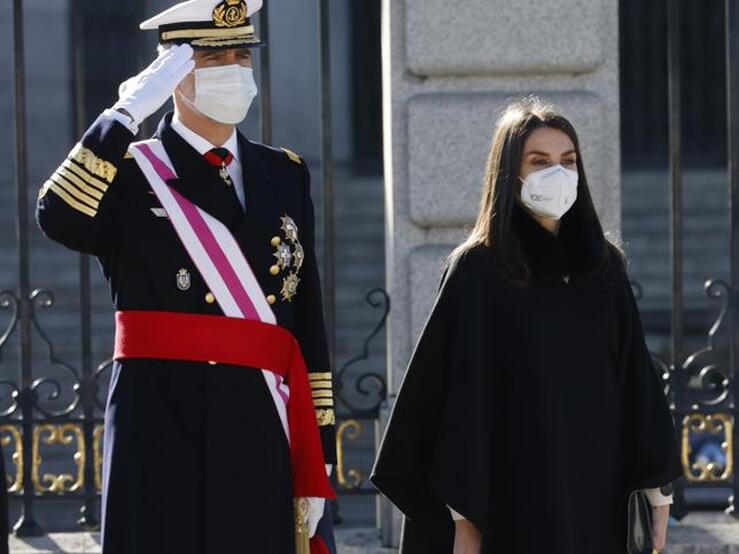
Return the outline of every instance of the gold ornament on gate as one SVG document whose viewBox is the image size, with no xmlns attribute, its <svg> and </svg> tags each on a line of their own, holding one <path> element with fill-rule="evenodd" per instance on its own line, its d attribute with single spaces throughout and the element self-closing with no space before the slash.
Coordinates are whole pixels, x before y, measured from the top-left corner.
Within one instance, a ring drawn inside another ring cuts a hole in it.
<svg viewBox="0 0 739 554">
<path fill-rule="evenodd" d="M 247 5 L 245 0 L 224 0 L 213 9 L 212 18 L 216 27 L 223 27 L 230 28 L 239 26 L 245 24 L 247 17 Z"/>
</svg>

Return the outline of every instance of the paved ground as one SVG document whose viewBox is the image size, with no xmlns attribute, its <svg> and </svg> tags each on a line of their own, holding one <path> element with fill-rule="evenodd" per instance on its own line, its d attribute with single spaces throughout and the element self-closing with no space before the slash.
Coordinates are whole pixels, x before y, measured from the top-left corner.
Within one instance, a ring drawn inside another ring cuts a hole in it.
<svg viewBox="0 0 739 554">
<path fill-rule="evenodd" d="M 698 512 L 690 515 L 677 526 L 670 530 L 670 546 L 664 554 L 739 554 L 739 522 L 721 513 Z M 61 533 L 39 538 L 22 540 L 11 537 L 11 554 L 100 554 L 100 548 L 97 534 L 79 533 Z M 351 528 L 337 530 L 337 537 L 339 541 L 339 554 L 394 554 L 396 550 L 381 548 L 377 530 L 370 528 Z M 243 550 L 237 548 L 233 551 L 240 554 Z"/>
</svg>

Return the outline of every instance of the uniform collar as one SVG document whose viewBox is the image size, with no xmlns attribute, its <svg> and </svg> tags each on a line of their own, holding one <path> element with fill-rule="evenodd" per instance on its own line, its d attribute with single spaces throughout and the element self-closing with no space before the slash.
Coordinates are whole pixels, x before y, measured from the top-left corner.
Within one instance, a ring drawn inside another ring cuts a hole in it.
<svg viewBox="0 0 739 554">
<path fill-rule="evenodd" d="M 231 228 L 238 224 L 244 215 L 232 198 L 233 192 L 222 186 L 218 172 L 208 163 L 194 146 L 176 131 L 173 125 L 173 114 L 171 112 L 164 115 L 154 136 L 160 139 L 174 167 L 178 177 L 167 181 L 168 185 L 172 187 L 189 200 Z M 220 185 L 218 186 L 207 186 L 211 183 Z M 239 151 L 237 146 L 234 151 Z"/>
<path fill-rule="evenodd" d="M 176 113 L 172 116 L 171 128 L 176 132 L 191 146 L 201 155 L 217 147 L 210 142 L 190 129 L 179 119 Z M 233 156 L 236 162 L 241 163 L 240 159 L 238 143 L 238 134 L 235 126 L 229 139 L 221 147 L 226 148 Z"/>
</svg>

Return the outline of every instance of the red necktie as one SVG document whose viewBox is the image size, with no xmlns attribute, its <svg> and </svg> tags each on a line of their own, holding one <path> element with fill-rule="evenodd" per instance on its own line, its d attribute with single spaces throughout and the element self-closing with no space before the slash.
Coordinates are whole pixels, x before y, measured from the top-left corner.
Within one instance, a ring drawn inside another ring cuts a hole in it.
<svg viewBox="0 0 739 554">
<path fill-rule="evenodd" d="M 211 165 L 219 169 L 219 174 L 226 183 L 231 186 L 232 182 L 227 170 L 227 166 L 232 162 L 233 156 L 228 149 L 222 148 L 215 148 L 203 154 L 204 159 Z"/>
</svg>

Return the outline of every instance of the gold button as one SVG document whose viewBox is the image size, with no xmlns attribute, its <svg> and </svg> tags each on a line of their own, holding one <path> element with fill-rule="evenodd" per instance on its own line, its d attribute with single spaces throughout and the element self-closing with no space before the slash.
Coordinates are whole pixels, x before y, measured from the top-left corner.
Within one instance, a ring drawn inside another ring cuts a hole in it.
<svg viewBox="0 0 739 554">
<path fill-rule="evenodd" d="M 266 298 L 268 303 L 271 305 L 272 305 L 276 302 L 276 298 L 275 295 L 268 295 Z"/>
<path fill-rule="evenodd" d="M 215 296 L 210 292 L 208 292 L 205 296 L 205 301 L 209 304 L 211 304 L 215 302 Z"/>
<path fill-rule="evenodd" d="M 274 265 L 270 267 L 270 273 L 273 275 L 278 275 L 280 271 L 280 266 L 275 264 L 276 265 Z"/>
<path fill-rule="evenodd" d="M 213 366 L 217 365 L 217 362 L 215 361 L 208 361 L 209 365 Z"/>
<path fill-rule="evenodd" d="M 274 236 L 271 240 L 272 247 L 273 246 L 278 246 L 281 244 L 281 240 L 279 236 Z"/>
</svg>

